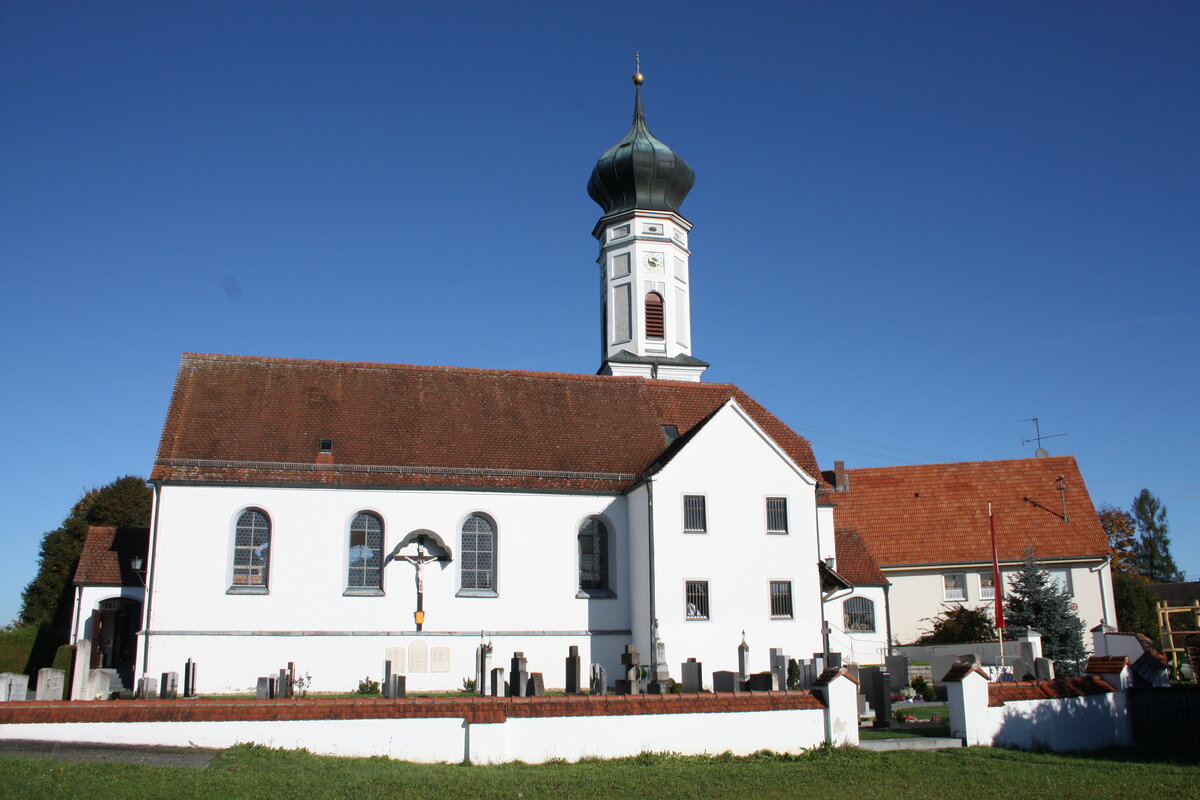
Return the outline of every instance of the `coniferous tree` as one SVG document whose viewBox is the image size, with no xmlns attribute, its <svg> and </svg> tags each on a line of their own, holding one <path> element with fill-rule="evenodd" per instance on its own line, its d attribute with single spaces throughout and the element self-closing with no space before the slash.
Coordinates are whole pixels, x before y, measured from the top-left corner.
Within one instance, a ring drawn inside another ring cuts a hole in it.
<svg viewBox="0 0 1200 800">
<path fill-rule="evenodd" d="M 1140 536 L 1135 549 L 1135 560 L 1139 572 L 1148 580 L 1156 583 L 1182 581 L 1184 576 L 1177 568 L 1171 555 L 1165 506 L 1149 490 L 1144 488 L 1135 499 L 1132 506 L 1132 514 L 1136 522 Z"/>
<path fill-rule="evenodd" d="M 1069 594 L 1052 581 L 1048 572 L 1038 567 L 1033 550 L 1027 553 L 1023 567 L 1013 576 L 1010 589 L 1005 598 L 1005 615 L 1008 627 L 1016 631 L 1035 630 L 1041 634 L 1043 655 L 1053 660 L 1059 675 L 1076 675 L 1087 653 L 1083 638 L 1084 623 L 1070 607 L 1072 600 Z"/>
</svg>

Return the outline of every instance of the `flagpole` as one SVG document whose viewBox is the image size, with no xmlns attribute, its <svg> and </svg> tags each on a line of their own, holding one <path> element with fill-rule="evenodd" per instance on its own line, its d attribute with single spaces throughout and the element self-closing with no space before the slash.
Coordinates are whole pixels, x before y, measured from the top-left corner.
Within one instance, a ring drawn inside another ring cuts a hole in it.
<svg viewBox="0 0 1200 800">
<path fill-rule="evenodd" d="M 988 514 L 991 538 L 993 562 L 993 590 L 995 605 L 995 621 L 998 634 L 1000 653 L 1000 671 L 1002 679 L 1004 663 L 1004 642 L 1003 633 L 1006 626 L 1003 611 L 1003 597 L 1001 576 L 998 561 L 998 552 L 995 528 L 995 521 L 992 512 L 992 503 L 988 501 Z"/>
</svg>

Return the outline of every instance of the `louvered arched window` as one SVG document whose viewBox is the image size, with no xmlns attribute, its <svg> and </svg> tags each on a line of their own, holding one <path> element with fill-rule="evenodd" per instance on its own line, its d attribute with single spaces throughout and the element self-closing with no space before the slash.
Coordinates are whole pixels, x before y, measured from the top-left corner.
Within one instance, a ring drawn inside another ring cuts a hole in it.
<svg viewBox="0 0 1200 800">
<path fill-rule="evenodd" d="M 646 338 L 651 339 L 664 339 L 664 309 L 662 296 L 656 292 L 648 292 L 645 299 Z"/>
</svg>

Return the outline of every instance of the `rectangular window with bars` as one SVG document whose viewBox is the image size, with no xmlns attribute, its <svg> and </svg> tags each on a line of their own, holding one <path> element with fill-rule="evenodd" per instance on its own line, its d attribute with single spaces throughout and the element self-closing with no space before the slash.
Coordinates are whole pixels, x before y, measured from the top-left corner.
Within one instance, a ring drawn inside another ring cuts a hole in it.
<svg viewBox="0 0 1200 800">
<path fill-rule="evenodd" d="M 704 495 L 684 495 L 684 532 L 693 533 L 700 533 L 707 532 L 706 499 Z"/>
<path fill-rule="evenodd" d="M 686 619 L 691 620 L 706 620 L 710 619 L 709 610 L 709 581 L 685 581 Z"/>
<path fill-rule="evenodd" d="M 788 534 L 787 497 L 770 497 L 766 499 L 767 523 L 767 532 L 771 534 Z"/>
<path fill-rule="evenodd" d="M 770 610 L 772 619 L 793 619 L 792 586 L 791 581 L 770 581 Z"/>
</svg>

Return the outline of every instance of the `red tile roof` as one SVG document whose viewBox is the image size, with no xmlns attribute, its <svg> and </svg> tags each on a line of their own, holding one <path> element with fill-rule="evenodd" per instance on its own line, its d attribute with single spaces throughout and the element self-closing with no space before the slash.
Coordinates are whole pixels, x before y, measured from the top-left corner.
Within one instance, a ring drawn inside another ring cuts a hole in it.
<svg viewBox="0 0 1200 800">
<path fill-rule="evenodd" d="M 890 583 L 870 554 L 856 529 L 849 527 L 838 527 L 835 532 L 836 566 L 839 575 L 856 585 L 880 585 Z"/>
<path fill-rule="evenodd" d="M 1128 664 L 1128 659 L 1124 656 L 1093 656 L 1088 659 L 1085 674 L 1113 674 L 1120 673 Z"/>
<path fill-rule="evenodd" d="M 956 683 L 960 682 L 968 675 L 974 673 L 978 674 L 987 679 L 989 676 L 982 670 L 978 664 L 960 661 L 953 664 L 942 678 L 940 682 L 947 683 Z"/>
<path fill-rule="evenodd" d="M 732 398 L 813 480 L 822 480 L 810 444 L 734 385 L 515 371 L 191 354 L 183 355 L 151 478 L 166 481 L 216 481 L 378 486 L 439 486 L 620 492 L 630 488 L 667 448 L 661 425 L 675 425 L 682 436 Z M 319 439 L 332 439 L 332 464 L 318 463 Z"/>
<path fill-rule="evenodd" d="M 1073 456 L 1028 459 L 855 469 L 847 470 L 850 491 L 834 493 L 836 524 L 855 528 L 879 566 L 990 562 L 992 557 L 987 507 L 991 501 L 995 518 L 999 557 L 1006 561 L 1021 560 L 1030 546 L 1035 549 L 1038 559 L 1106 555 L 1109 551 L 1108 542 Z M 1067 521 L 1062 520 L 1062 501 L 1055 478 L 1065 476 Z"/>
<path fill-rule="evenodd" d="M 1048 681 L 1016 682 L 998 682 L 989 684 L 989 706 L 994 707 L 1003 706 L 1006 702 L 1088 696 L 1115 692 L 1115 688 L 1096 675 L 1085 676 L 1060 678 Z"/>
<path fill-rule="evenodd" d="M 136 556 L 145 559 L 148 551 L 148 528 L 104 526 L 89 526 L 74 578 L 75 585 L 141 586 L 140 579 L 132 570 L 131 561 Z"/>
</svg>

